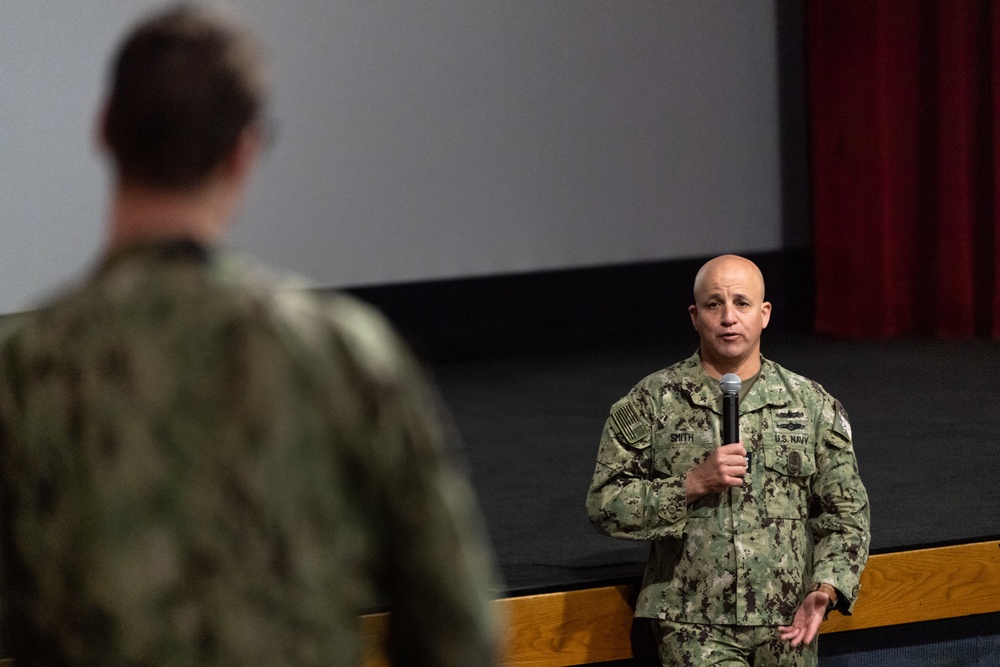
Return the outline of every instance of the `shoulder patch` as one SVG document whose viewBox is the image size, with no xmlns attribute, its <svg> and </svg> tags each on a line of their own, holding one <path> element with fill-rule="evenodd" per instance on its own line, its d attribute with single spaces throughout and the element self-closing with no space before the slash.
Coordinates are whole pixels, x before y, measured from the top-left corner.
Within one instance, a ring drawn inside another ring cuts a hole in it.
<svg viewBox="0 0 1000 667">
<path fill-rule="evenodd" d="M 627 395 L 615 403 L 611 409 L 610 419 L 611 425 L 620 440 L 627 444 L 632 445 L 647 437 L 649 433 L 649 429 Z"/>
<path fill-rule="evenodd" d="M 834 431 L 850 442 L 852 439 L 852 428 L 846 411 L 839 401 L 835 401 L 835 407 L 836 415 L 833 426 Z"/>
</svg>

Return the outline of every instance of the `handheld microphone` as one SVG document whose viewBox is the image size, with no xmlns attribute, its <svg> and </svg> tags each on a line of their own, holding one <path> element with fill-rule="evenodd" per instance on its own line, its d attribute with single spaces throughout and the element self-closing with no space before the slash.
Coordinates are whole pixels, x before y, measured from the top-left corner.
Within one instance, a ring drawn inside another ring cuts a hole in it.
<svg viewBox="0 0 1000 667">
<path fill-rule="evenodd" d="M 730 444 L 739 442 L 740 438 L 739 431 L 739 393 L 741 386 L 741 379 L 735 373 L 726 373 L 720 380 L 720 386 L 723 396 L 723 444 Z M 746 456 L 747 473 L 749 472 L 751 459 L 749 450 Z"/>
<path fill-rule="evenodd" d="M 739 393 L 741 386 L 741 379 L 735 373 L 726 373 L 720 380 L 720 386 L 723 396 L 723 429 L 723 444 L 738 443 L 740 438 L 738 422 L 739 416 Z"/>
</svg>

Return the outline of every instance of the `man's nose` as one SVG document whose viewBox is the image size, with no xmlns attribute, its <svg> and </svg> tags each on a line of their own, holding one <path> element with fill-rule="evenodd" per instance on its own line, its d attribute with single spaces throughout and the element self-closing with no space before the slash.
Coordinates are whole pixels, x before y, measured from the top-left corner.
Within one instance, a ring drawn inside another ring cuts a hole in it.
<svg viewBox="0 0 1000 667">
<path fill-rule="evenodd" d="M 723 306 L 722 317 L 722 323 L 727 325 L 736 323 L 735 315 L 736 311 L 735 306 L 728 303 Z"/>
</svg>

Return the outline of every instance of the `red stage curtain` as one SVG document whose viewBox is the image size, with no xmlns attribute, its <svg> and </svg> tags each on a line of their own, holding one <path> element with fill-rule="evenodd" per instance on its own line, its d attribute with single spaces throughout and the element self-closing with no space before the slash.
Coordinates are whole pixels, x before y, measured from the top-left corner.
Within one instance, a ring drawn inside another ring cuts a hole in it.
<svg viewBox="0 0 1000 667">
<path fill-rule="evenodd" d="M 816 330 L 850 338 L 878 338 L 917 334 L 949 338 L 984 336 L 1000 337 L 1000 71 L 1000 0 L 808 0 L 806 17 L 816 289 Z"/>
</svg>

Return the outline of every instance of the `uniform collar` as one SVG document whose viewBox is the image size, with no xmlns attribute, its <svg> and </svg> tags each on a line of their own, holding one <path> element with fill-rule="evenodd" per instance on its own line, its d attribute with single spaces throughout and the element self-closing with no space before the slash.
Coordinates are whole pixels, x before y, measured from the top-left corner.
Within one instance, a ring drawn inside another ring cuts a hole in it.
<svg viewBox="0 0 1000 667">
<path fill-rule="evenodd" d="M 199 264 L 206 264 L 211 260 L 214 253 L 213 249 L 195 240 L 186 238 L 172 238 L 149 241 L 121 246 L 110 250 L 105 256 L 98 267 L 97 274 L 102 275 L 125 262 L 144 259 L 167 263 L 182 262 L 187 262 Z"/>
<path fill-rule="evenodd" d="M 702 366 L 699 354 L 697 352 L 682 363 L 685 379 L 681 387 L 693 404 L 721 414 L 721 392 L 718 381 L 707 374 Z M 783 407 L 790 401 L 778 378 L 776 365 L 761 356 L 761 369 L 756 381 L 740 403 L 740 412 L 751 412 L 768 406 L 775 407 Z"/>
</svg>

